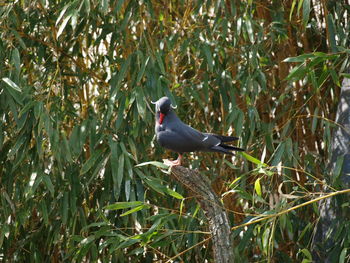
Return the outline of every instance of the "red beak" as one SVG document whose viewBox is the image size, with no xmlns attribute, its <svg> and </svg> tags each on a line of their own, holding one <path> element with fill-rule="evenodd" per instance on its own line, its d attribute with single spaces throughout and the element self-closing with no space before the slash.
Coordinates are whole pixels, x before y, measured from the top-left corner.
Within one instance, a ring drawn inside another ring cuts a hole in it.
<svg viewBox="0 0 350 263">
<path fill-rule="evenodd" d="M 165 114 L 161 113 L 160 112 L 159 123 L 160 124 L 162 124 L 163 120 L 165 116 Z"/>
</svg>

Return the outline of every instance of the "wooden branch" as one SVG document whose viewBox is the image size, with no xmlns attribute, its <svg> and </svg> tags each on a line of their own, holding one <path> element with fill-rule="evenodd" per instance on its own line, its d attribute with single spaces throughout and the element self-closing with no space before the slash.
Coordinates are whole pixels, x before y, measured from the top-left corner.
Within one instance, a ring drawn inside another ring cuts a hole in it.
<svg viewBox="0 0 350 263">
<path fill-rule="evenodd" d="M 203 210 L 206 217 L 209 223 L 209 229 L 211 233 L 213 245 L 214 259 L 216 263 L 233 263 L 233 244 L 231 238 L 231 232 L 227 214 L 220 200 L 212 188 L 209 179 L 198 172 L 181 166 L 173 166 L 171 169 L 171 175 L 187 189 L 196 195 L 196 199 Z"/>
</svg>

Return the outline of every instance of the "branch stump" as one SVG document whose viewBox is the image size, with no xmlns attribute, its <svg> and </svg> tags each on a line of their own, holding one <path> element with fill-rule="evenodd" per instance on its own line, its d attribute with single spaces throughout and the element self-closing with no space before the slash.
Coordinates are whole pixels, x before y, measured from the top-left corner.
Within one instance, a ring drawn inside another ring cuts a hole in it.
<svg viewBox="0 0 350 263">
<path fill-rule="evenodd" d="M 209 179 L 198 172 L 181 166 L 173 166 L 171 169 L 171 175 L 186 188 L 186 189 L 195 194 L 197 201 L 204 212 L 209 224 L 209 231 L 210 229 L 213 245 L 214 259 L 216 263 L 234 263 L 233 254 L 233 244 L 231 238 L 231 233 L 230 226 L 227 214 L 219 198 L 212 188 Z"/>
</svg>

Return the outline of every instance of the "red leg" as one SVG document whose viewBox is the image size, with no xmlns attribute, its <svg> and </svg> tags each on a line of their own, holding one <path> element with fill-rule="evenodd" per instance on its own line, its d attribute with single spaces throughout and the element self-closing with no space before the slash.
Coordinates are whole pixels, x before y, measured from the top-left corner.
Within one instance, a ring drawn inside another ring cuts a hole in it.
<svg viewBox="0 0 350 263">
<path fill-rule="evenodd" d="M 167 159 L 163 159 L 163 160 L 166 165 L 173 166 L 177 166 L 181 165 L 182 156 L 183 155 L 179 154 L 177 160 L 172 161 Z"/>
</svg>

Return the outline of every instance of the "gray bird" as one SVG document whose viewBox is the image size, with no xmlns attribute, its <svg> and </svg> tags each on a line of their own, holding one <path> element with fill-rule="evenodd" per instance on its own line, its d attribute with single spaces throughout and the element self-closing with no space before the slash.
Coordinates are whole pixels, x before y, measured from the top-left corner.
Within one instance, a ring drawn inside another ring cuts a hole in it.
<svg viewBox="0 0 350 263">
<path fill-rule="evenodd" d="M 225 136 L 207 133 L 203 133 L 185 124 L 178 118 L 173 109 L 177 109 L 171 103 L 170 99 L 167 97 L 162 97 L 157 101 L 151 103 L 155 104 L 156 110 L 156 119 L 155 130 L 158 143 L 163 147 L 175 152 L 179 154 L 177 160 L 173 161 L 167 160 L 167 164 L 172 166 L 181 165 L 182 154 L 186 152 L 193 152 L 197 151 L 208 152 L 219 152 L 233 155 L 232 151 L 244 151 L 244 149 L 237 147 L 224 144 L 224 143 L 238 140 L 238 137 L 229 136 Z"/>
</svg>

